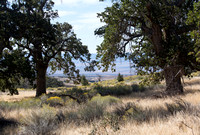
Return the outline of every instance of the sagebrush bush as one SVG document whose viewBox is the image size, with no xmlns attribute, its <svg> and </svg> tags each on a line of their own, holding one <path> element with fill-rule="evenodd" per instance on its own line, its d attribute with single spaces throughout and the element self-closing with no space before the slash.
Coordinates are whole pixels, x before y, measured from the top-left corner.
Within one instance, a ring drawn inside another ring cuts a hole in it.
<svg viewBox="0 0 200 135">
<path fill-rule="evenodd" d="M 132 92 L 143 92 L 147 89 L 145 87 L 137 84 L 133 84 L 131 85 L 132 89 Z"/>
<path fill-rule="evenodd" d="M 105 112 L 105 106 L 103 104 L 95 102 L 90 102 L 85 105 L 83 106 L 82 107 L 79 111 L 81 120 L 83 120 L 85 122 L 90 123 L 95 120 L 100 119 L 102 116 L 103 118 L 103 116 Z"/>
<path fill-rule="evenodd" d="M 76 88 L 72 88 L 72 90 L 68 90 L 63 94 L 71 95 L 74 99 L 79 100 L 77 102 L 81 103 L 85 103 L 89 100 L 98 93 L 96 92 L 98 91 L 91 89 L 84 89 Z"/>
<path fill-rule="evenodd" d="M 142 113 L 142 109 L 140 107 L 133 103 L 126 103 L 128 104 L 117 106 L 116 108 L 113 112 L 114 114 L 122 118 L 125 116 L 131 116 L 136 117 L 140 114 Z"/>
<path fill-rule="evenodd" d="M 32 111 L 29 116 L 24 117 L 21 121 L 22 121 L 22 126 L 20 128 L 19 134 L 24 135 L 50 135 L 54 134 L 55 131 L 59 126 L 58 127 L 59 123 L 57 115 L 56 117 L 56 112 L 54 108 L 47 106 L 43 106 L 43 108 L 41 110 L 37 111 Z"/>
<path fill-rule="evenodd" d="M 105 87 L 100 85 L 96 85 L 94 88 L 97 92 L 103 96 L 108 95 L 120 96 L 121 95 L 130 95 L 128 94 L 132 93 L 132 89 L 131 86 L 127 85 L 123 84 L 125 85 L 121 85 L 111 86 L 110 87 L 106 86 Z"/>
<path fill-rule="evenodd" d="M 65 113 L 64 111 L 65 121 L 66 124 L 72 123 L 76 123 L 74 124 L 80 125 L 81 121 L 80 116 L 78 112 L 79 111 L 66 111 Z"/>
<path fill-rule="evenodd" d="M 120 100 L 120 99 L 116 97 L 110 96 L 102 96 L 98 94 L 99 95 L 94 96 L 90 101 L 89 103 L 96 102 L 98 104 L 102 104 L 106 106 L 109 105 L 115 104 L 121 101 Z"/>
<path fill-rule="evenodd" d="M 29 98 L 25 99 L 22 99 L 24 100 L 14 102 L 0 101 L 0 109 L 5 111 L 9 111 L 19 109 L 25 109 L 39 107 L 41 106 L 41 100 L 38 98 Z"/>
<path fill-rule="evenodd" d="M 46 100 L 46 103 L 49 104 L 49 105 L 54 107 L 59 106 L 63 106 L 64 104 L 64 102 L 62 98 L 55 96 L 53 97 L 51 97 Z"/>
</svg>

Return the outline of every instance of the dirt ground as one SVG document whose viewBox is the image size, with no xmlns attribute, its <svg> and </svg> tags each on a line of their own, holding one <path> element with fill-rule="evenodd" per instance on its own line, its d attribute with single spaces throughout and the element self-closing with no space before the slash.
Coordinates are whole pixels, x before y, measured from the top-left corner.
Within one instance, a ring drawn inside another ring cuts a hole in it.
<svg viewBox="0 0 200 135">
<path fill-rule="evenodd" d="M 3 93 L 5 92 L 0 92 L 0 101 L 19 101 L 23 99 L 24 98 L 34 97 L 36 95 L 36 91 L 34 90 L 19 90 L 18 92 L 20 93 L 17 95 L 9 95 L 9 93 L 7 92 Z M 51 92 L 53 91 L 47 91 L 47 93 Z"/>
</svg>

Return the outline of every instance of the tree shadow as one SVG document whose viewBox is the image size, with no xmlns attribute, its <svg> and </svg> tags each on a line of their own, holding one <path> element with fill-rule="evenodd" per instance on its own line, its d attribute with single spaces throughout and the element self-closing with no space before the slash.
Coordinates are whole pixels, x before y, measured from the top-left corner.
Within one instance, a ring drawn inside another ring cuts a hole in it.
<svg viewBox="0 0 200 135">
<path fill-rule="evenodd" d="M 2 117 L 0 119 L 0 134 L 7 134 L 8 132 L 12 132 L 7 130 L 13 130 L 13 131 L 17 128 L 19 124 L 16 120 L 12 119 L 6 119 Z"/>
</svg>

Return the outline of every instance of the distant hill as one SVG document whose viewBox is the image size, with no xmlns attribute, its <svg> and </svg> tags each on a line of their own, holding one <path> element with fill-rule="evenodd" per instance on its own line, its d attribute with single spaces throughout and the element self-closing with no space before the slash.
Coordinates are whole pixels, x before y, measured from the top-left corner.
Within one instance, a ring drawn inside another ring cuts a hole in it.
<svg viewBox="0 0 200 135">
<path fill-rule="evenodd" d="M 102 70 L 97 70 L 94 72 L 88 72 L 84 71 L 84 66 L 85 68 L 84 64 L 79 61 L 75 61 L 76 67 L 80 70 L 80 74 L 84 74 L 85 76 L 89 76 L 93 77 L 98 75 L 105 76 L 114 76 L 118 75 L 118 73 L 128 76 L 131 75 L 135 75 L 135 70 L 132 68 L 130 68 L 130 64 L 128 60 L 126 60 L 123 58 L 118 58 L 116 61 L 116 72 L 112 72 L 109 68 L 109 71 L 107 72 L 102 72 Z M 63 70 L 55 72 L 53 75 L 50 76 L 64 76 L 63 71 L 61 71 Z M 92 54 L 91 56 L 92 60 L 95 60 L 96 56 L 96 54 Z"/>
</svg>

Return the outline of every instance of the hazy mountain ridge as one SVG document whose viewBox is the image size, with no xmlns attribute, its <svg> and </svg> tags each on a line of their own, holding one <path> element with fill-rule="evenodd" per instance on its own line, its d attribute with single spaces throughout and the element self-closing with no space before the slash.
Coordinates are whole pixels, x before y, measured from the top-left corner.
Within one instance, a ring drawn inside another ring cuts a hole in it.
<svg viewBox="0 0 200 135">
<path fill-rule="evenodd" d="M 118 58 L 116 61 L 116 67 L 115 65 L 116 72 L 112 72 L 110 68 L 107 72 L 102 72 L 102 68 L 101 70 L 98 70 L 96 67 L 96 71 L 92 72 L 88 72 L 84 71 L 84 69 L 85 65 L 79 61 L 75 60 L 74 62 L 77 68 L 78 69 L 80 70 L 80 74 L 84 74 L 86 76 L 90 76 L 92 77 L 100 75 L 101 76 L 115 76 L 119 73 L 125 75 L 135 75 L 135 70 L 132 68 L 130 68 L 130 62 L 124 58 Z M 62 69 L 61 71 L 57 71 L 53 74 L 50 76 L 64 76 Z M 96 58 L 96 54 L 92 54 L 91 57 L 92 60 L 95 60 Z M 49 71 L 48 72 L 49 74 Z"/>
</svg>

